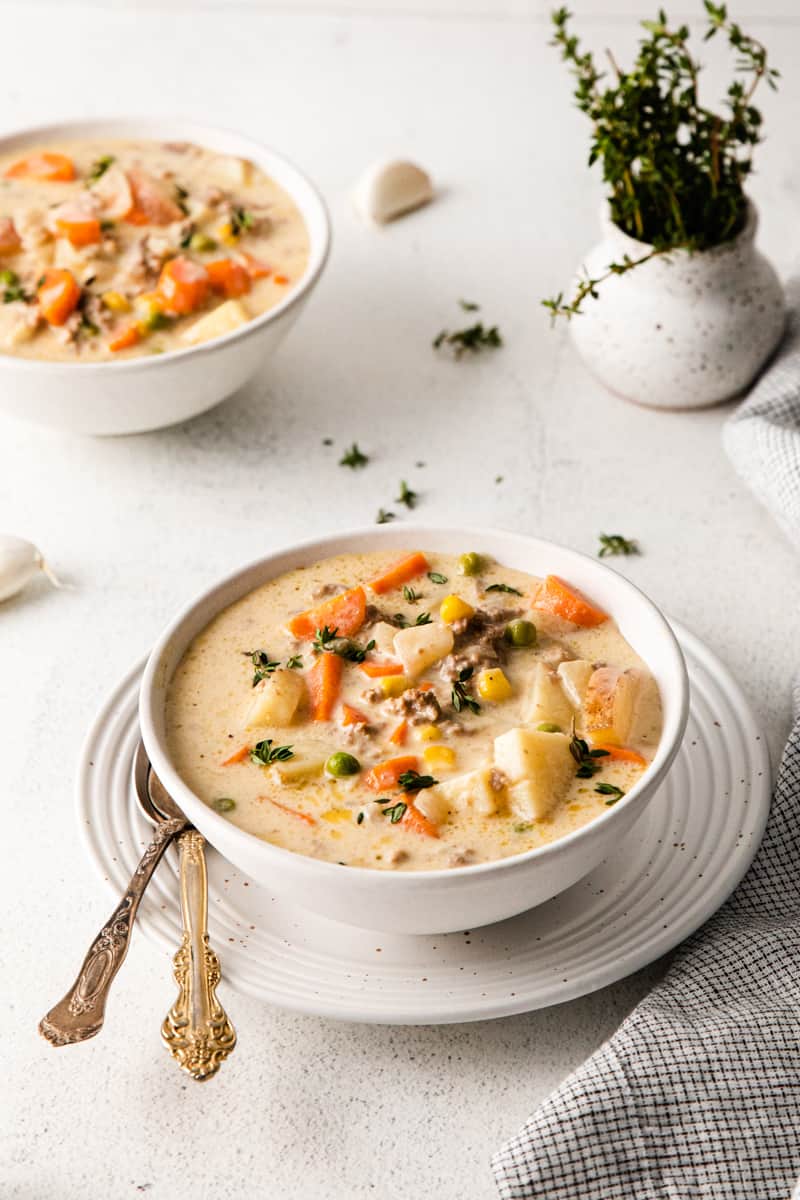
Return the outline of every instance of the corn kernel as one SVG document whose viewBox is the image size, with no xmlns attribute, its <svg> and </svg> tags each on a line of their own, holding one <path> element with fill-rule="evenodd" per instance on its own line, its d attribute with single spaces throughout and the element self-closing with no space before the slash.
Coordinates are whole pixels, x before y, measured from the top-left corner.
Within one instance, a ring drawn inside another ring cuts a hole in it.
<svg viewBox="0 0 800 1200">
<path fill-rule="evenodd" d="M 457 595 L 451 594 L 442 601 L 440 608 L 440 614 L 441 618 L 445 623 L 450 624 L 457 620 L 470 617 L 474 614 L 474 608 Z"/>
<path fill-rule="evenodd" d="M 399 675 L 381 677 L 379 683 L 384 696 L 389 697 L 399 697 L 409 686 L 409 681 L 405 676 Z"/>
<path fill-rule="evenodd" d="M 455 764 L 456 756 L 455 752 L 451 747 L 443 745 L 433 745 L 427 747 L 423 752 L 423 758 L 427 766 L 441 770 L 452 769 Z"/>
<path fill-rule="evenodd" d="M 322 814 L 322 819 L 332 823 L 336 823 L 350 820 L 351 814 L 348 809 L 330 809 Z"/>
<path fill-rule="evenodd" d="M 441 735 L 437 726 L 433 724 L 428 724 L 418 728 L 417 733 L 420 740 L 425 741 L 432 741 Z"/>
<path fill-rule="evenodd" d="M 599 728 L 591 731 L 591 739 L 593 743 L 598 744 L 620 745 L 620 739 L 613 728 Z"/>
<path fill-rule="evenodd" d="M 102 294 L 102 302 L 109 310 L 115 313 L 127 313 L 130 309 L 130 304 L 126 297 L 119 292 L 111 290 Z"/>
<path fill-rule="evenodd" d="M 216 232 L 219 240 L 230 246 L 235 246 L 238 240 L 230 221 L 226 221 L 218 227 Z"/>
<path fill-rule="evenodd" d="M 514 692 L 509 681 L 500 668 L 482 670 L 478 678 L 477 689 L 481 698 L 488 701 L 499 702 L 509 699 Z"/>
</svg>

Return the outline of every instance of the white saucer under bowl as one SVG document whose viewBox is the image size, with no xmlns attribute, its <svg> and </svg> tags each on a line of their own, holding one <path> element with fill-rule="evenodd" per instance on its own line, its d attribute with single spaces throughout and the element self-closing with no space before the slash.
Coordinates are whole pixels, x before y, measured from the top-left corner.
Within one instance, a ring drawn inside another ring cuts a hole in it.
<svg viewBox="0 0 800 1200">
<path fill-rule="evenodd" d="M 567 892 L 518 917 L 473 931 L 434 936 L 378 934 L 335 923 L 286 903 L 249 880 L 214 851 L 209 851 L 209 929 L 229 986 L 273 1004 L 306 1013 L 365 1022 L 422 1024 L 478 1020 L 523 1012 L 578 997 L 620 979 L 662 955 L 701 925 L 723 902 L 746 872 L 760 841 L 769 809 L 770 771 L 766 744 L 747 700 L 726 668 L 692 634 L 673 624 L 686 658 L 691 687 L 691 706 L 685 740 L 664 783 L 617 852 Z M 149 837 L 149 827 L 138 811 L 132 787 L 132 759 L 138 741 L 137 702 L 142 663 L 117 686 L 95 720 L 83 750 L 77 782 L 79 820 L 89 856 L 114 894 L 120 895 Z M 173 954 L 178 944 L 180 925 L 175 858 L 169 854 L 151 883 L 137 919 L 143 934 Z"/>
</svg>

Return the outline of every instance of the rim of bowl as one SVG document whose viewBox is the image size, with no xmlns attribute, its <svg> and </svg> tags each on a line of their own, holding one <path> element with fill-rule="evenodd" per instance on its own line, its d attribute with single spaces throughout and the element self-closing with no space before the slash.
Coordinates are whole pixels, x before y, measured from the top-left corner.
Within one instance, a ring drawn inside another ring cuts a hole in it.
<svg viewBox="0 0 800 1200">
<path fill-rule="evenodd" d="M 197 345 L 119 361 L 75 362 L 29 358 L 0 352 L 0 367 L 11 364 L 17 369 L 54 373 L 63 371 L 114 372 L 157 370 L 163 362 L 213 352 L 217 347 L 249 337 L 299 303 L 315 285 L 327 262 L 331 241 L 331 221 L 326 204 L 318 188 L 305 173 L 283 154 L 237 130 L 209 125 L 179 116 L 161 117 L 124 115 L 117 118 L 76 118 L 0 133 L 0 153 L 57 138 L 67 140 L 101 136 L 170 138 L 195 141 L 203 148 L 235 155 L 237 150 L 214 145 L 215 140 L 237 144 L 240 152 L 271 177 L 271 165 L 277 164 L 280 172 L 286 172 L 290 179 L 276 180 L 300 210 L 309 238 L 309 258 L 303 276 L 278 304 L 248 321 L 246 325 Z M 316 231 L 305 213 L 306 208 L 312 213 Z M 297 198 L 305 190 L 305 198 Z"/>
<path fill-rule="evenodd" d="M 147 753 L 162 782 L 191 819 L 183 801 L 202 806 L 212 828 L 216 827 L 259 847 L 267 858 L 276 855 L 285 861 L 287 856 L 302 869 L 340 872 L 343 865 L 280 847 L 232 824 L 204 803 L 181 778 L 170 759 L 165 738 L 160 737 L 153 722 L 151 708 L 152 696 L 163 658 L 173 638 L 200 607 L 250 573 L 286 554 L 302 555 L 310 564 L 320 558 L 333 541 L 376 539 L 401 545 L 400 534 L 411 546 L 417 533 L 456 538 L 484 539 L 511 538 L 522 544 L 550 547 L 590 565 L 592 569 L 613 579 L 613 585 L 650 613 L 660 627 L 670 656 L 669 673 L 674 674 L 675 706 L 670 720 L 663 727 L 656 753 L 644 776 L 615 804 L 579 828 L 545 845 L 498 859 L 462 866 L 400 873 L 374 867 L 345 865 L 344 869 L 362 876 L 387 881 L 378 886 L 406 886 L 409 879 L 452 879 L 517 868 L 521 863 L 532 862 L 591 838 L 595 830 L 617 819 L 622 810 L 637 802 L 645 788 L 651 795 L 658 787 L 675 758 L 685 732 L 689 707 L 689 682 L 684 657 L 673 630 L 655 603 L 636 585 L 609 566 L 567 546 L 542 538 L 491 528 L 429 525 L 417 522 L 385 530 L 375 526 L 356 528 L 282 545 L 216 580 L 177 613 L 161 634 L 148 657 L 140 685 L 139 702 L 140 731 Z M 266 578 L 235 599 L 219 605 L 201 626 L 205 629 L 218 614 L 270 579 Z"/>
</svg>

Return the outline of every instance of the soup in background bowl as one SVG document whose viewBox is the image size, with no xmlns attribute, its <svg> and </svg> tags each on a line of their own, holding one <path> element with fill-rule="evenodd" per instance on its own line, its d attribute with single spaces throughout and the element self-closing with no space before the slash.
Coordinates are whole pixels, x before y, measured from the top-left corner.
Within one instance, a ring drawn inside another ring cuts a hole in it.
<svg viewBox="0 0 800 1200">
<path fill-rule="evenodd" d="M 666 622 L 642 593 L 607 567 L 550 543 L 506 533 L 404 528 L 340 535 L 272 555 L 222 582 L 174 621 L 153 652 L 143 679 L 140 711 L 144 743 L 160 777 L 199 829 L 232 861 L 259 882 L 329 916 L 368 927 L 432 933 L 487 923 L 523 910 L 563 890 L 596 865 L 642 813 L 678 748 L 689 701 L 682 655 Z"/>
</svg>

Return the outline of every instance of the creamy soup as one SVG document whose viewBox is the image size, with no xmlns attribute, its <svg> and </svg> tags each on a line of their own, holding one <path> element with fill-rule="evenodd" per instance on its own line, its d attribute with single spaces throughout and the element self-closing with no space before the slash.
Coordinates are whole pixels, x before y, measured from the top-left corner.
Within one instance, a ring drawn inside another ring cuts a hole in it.
<svg viewBox="0 0 800 1200">
<path fill-rule="evenodd" d="M 612 620 L 566 582 L 552 575 L 541 579 L 502 566 L 483 556 L 377 552 L 335 557 L 275 578 L 225 610 L 192 642 L 170 683 L 167 704 L 167 737 L 177 770 L 197 795 L 240 828 L 289 850 L 347 865 L 410 870 L 453 867 L 502 858 L 554 841 L 599 816 L 637 782 L 653 757 L 662 726 L 657 684 Z"/>
<path fill-rule="evenodd" d="M 102 139 L 36 147 L 0 156 L 0 352 L 32 358 L 80 362 L 117 359 L 186 348 L 230 332 L 280 303 L 306 270 L 309 245 L 304 220 L 286 192 L 251 162 L 186 143 Z"/>
</svg>

